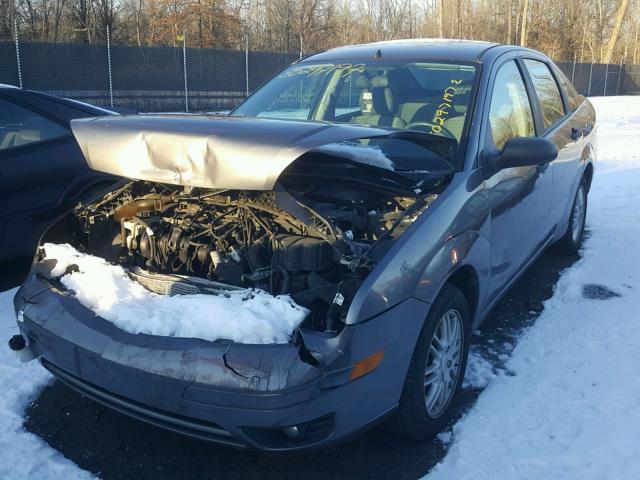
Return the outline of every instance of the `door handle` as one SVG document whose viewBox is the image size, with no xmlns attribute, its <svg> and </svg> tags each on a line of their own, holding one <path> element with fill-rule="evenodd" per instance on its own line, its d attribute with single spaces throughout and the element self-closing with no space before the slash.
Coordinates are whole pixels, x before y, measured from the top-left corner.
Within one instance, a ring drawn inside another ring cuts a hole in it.
<svg viewBox="0 0 640 480">
<path fill-rule="evenodd" d="M 576 141 L 578 141 L 584 135 L 584 131 L 574 127 L 572 127 L 571 130 L 571 134 L 570 136 L 571 140 Z"/>
</svg>

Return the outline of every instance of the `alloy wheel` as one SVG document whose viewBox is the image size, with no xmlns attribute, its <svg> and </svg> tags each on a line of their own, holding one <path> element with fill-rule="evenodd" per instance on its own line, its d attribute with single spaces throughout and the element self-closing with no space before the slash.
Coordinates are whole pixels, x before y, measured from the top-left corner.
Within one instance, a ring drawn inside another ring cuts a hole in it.
<svg viewBox="0 0 640 480">
<path fill-rule="evenodd" d="M 458 380 L 462 360 L 463 344 L 463 324 L 461 315 L 457 310 L 451 309 L 442 315 L 434 332 L 430 345 L 426 364 L 424 381 L 425 397 L 425 403 L 428 415 L 432 418 L 437 418 L 446 410 L 453 396 Z"/>
<path fill-rule="evenodd" d="M 573 208 L 571 229 L 572 233 L 572 240 L 577 244 L 580 239 L 585 220 L 586 208 L 586 196 L 584 187 L 580 186 L 577 193 Z"/>
</svg>

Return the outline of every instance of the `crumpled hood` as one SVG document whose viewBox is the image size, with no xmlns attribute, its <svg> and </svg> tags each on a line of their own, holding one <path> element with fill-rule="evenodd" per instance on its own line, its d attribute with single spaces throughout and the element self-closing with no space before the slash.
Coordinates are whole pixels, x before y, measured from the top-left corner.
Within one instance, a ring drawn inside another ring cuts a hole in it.
<svg viewBox="0 0 640 480">
<path fill-rule="evenodd" d="M 389 135 L 389 130 L 351 125 L 321 123 L 317 122 L 224 116 L 131 115 L 118 117 L 113 116 L 72 120 L 71 127 L 86 160 L 92 169 L 130 178 L 169 184 L 208 188 L 222 188 L 256 190 L 271 190 L 279 176 L 289 165 L 304 153 L 327 144 L 369 137 Z"/>
</svg>

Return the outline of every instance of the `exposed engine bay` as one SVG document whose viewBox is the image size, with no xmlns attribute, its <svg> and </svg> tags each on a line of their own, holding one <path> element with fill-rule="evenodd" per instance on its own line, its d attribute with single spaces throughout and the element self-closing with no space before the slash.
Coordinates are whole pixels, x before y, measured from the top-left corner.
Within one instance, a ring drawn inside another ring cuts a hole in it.
<svg viewBox="0 0 640 480">
<path fill-rule="evenodd" d="M 224 290 L 256 288 L 276 295 L 289 294 L 297 303 L 312 311 L 303 326 L 323 331 L 336 331 L 341 328 L 353 295 L 371 269 L 392 244 L 437 195 L 442 179 L 421 188 L 375 188 L 371 185 L 345 182 L 338 186 L 324 181 L 298 177 L 292 173 L 270 191 L 219 190 L 169 185 L 143 181 L 127 181 L 89 205 L 77 207 L 69 221 L 76 223 L 74 228 L 65 227 L 66 237 L 60 239 L 126 268 L 132 277 L 148 289 L 162 294 L 193 293 L 224 294 Z M 77 232 L 72 242 L 68 237 L 71 230 Z"/>
</svg>

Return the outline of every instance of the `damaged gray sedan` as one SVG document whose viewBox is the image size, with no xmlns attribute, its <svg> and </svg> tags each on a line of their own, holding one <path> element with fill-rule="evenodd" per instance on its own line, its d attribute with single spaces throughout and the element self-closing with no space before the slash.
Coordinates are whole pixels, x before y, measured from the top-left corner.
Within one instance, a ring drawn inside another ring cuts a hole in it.
<svg viewBox="0 0 640 480">
<path fill-rule="evenodd" d="M 549 59 L 532 50 L 486 43 L 405 41 L 340 48 L 312 56 L 280 72 L 227 117 L 123 116 L 72 121 L 73 132 L 90 167 L 125 179 L 59 218 L 43 236 L 30 274 L 14 299 L 21 334 L 9 343 L 25 360 L 36 358 L 62 382 L 115 410 L 179 433 L 235 447 L 275 451 L 303 450 L 340 442 L 384 420 L 410 439 L 429 439 L 450 420 L 465 372 L 470 334 L 525 268 L 550 244 L 570 254 L 580 247 L 593 164 L 594 111 Z"/>
</svg>

